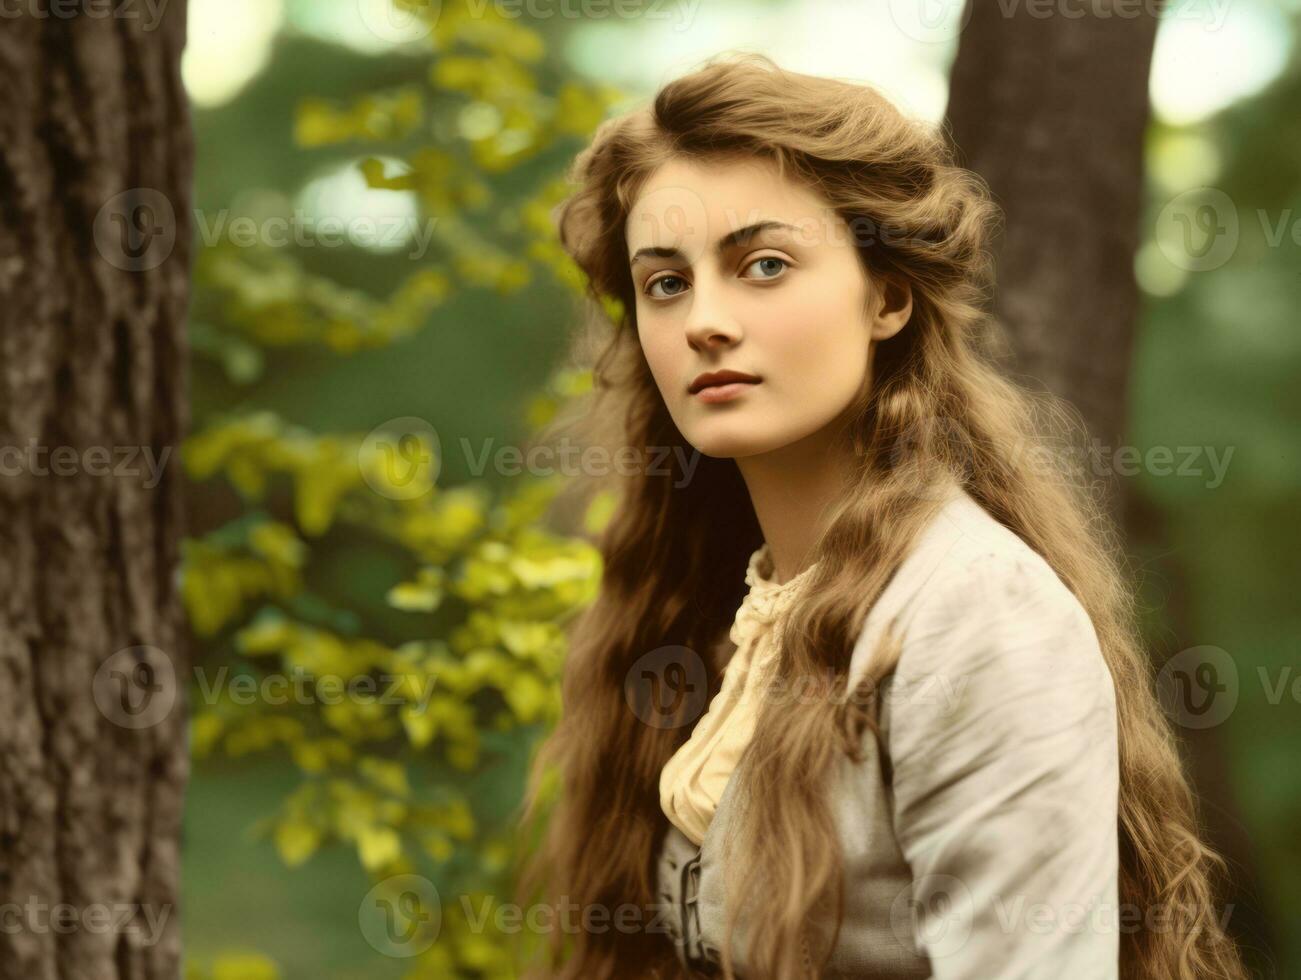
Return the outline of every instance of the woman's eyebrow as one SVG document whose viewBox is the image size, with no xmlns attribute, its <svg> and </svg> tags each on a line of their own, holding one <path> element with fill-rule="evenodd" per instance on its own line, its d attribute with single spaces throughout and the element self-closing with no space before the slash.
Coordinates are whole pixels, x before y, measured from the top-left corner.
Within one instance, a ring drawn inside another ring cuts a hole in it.
<svg viewBox="0 0 1301 980">
<path fill-rule="evenodd" d="M 720 255 L 730 247 L 747 244 L 755 236 L 766 231 L 778 229 L 794 231 L 798 230 L 794 226 L 784 222 L 773 220 L 762 220 L 723 235 L 715 244 L 715 252 Z M 634 265 L 640 260 L 646 257 L 665 259 L 685 259 L 685 255 L 677 247 L 667 247 L 649 246 L 638 249 L 630 258 L 630 265 Z"/>
</svg>

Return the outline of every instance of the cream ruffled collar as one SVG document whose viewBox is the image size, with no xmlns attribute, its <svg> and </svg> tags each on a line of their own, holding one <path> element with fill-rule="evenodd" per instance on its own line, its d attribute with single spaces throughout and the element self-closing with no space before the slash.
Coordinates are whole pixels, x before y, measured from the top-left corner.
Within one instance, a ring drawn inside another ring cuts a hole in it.
<svg viewBox="0 0 1301 980">
<path fill-rule="evenodd" d="M 737 611 L 730 633 L 730 638 L 739 648 L 746 640 L 751 639 L 777 619 L 792 603 L 818 564 L 814 562 L 785 583 L 777 583 L 772 577 L 775 573 L 768 544 L 764 542 L 750 557 L 744 579 L 749 589 Z"/>
</svg>

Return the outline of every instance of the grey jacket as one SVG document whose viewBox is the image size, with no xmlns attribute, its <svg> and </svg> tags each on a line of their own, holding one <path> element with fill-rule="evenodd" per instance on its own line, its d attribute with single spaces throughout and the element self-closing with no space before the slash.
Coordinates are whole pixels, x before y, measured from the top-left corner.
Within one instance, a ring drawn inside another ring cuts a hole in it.
<svg viewBox="0 0 1301 980">
<path fill-rule="evenodd" d="M 945 502 L 870 612 L 852 653 L 849 677 L 851 689 L 890 619 L 897 617 L 905 641 L 895 672 L 879 691 L 883 754 L 869 729 L 864 732 L 864 762 L 842 759 L 831 797 L 844 859 L 846 914 L 825 976 L 904 980 L 1115 980 L 1119 977 L 1118 840 L 1118 756 L 1114 685 L 1086 610 L 1041 557 L 963 491 Z M 658 857 L 658 892 L 681 962 L 709 976 L 719 972 L 724 875 L 745 856 L 725 853 L 724 841 L 739 782 L 729 781 L 700 848 L 670 825 Z M 746 961 L 749 922 L 741 915 L 731 941 L 737 975 L 754 980 Z"/>
</svg>

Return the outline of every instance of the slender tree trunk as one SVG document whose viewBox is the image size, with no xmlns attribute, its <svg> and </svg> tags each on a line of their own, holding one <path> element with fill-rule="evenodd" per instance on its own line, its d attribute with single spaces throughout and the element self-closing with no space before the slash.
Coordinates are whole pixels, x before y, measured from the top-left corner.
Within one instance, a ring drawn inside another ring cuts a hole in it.
<svg viewBox="0 0 1301 980">
<path fill-rule="evenodd" d="M 996 312 L 1010 346 L 1003 352 L 1012 370 L 1062 396 L 1078 408 L 1103 454 L 1095 462 L 1107 465 L 1128 431 L 1128 381 L 1140 300 L 1133 272 L 1142 212 L 1144 136 L 1148 120 L 1148 79 L 1157 23 L 1145 4 L 1111 0 L 1043 6 L 1028 0 L 1018 5 L 968 0 L 968 18 L 952 73 L 949 123 L 965 164 L 985 178 L 1006 214 L 1005 232 L 999 245 Z M 1179 731 L 1202 805 L 1204 826 L 1210 843 L 1233 865 L 1230 926 L 1250 962 L 1256 951 L 1272 948 L 1269 925 L 1261 909 L 1252 851 L 1230 790 L 1222 727 Z M 1136 494 L 1132 479 L 1105 485 L 1134 555 L 1168 554 L 1171 550 L 1158 514 Z M 1152 640 L 1157 664 L 1193 645 L 1181 568 L 1167 560 L 1158 570 L 1175 601 L 1165 605 L 1170 631 Z"/>
<path fill-rule="evenodd" d="M 84 1 L 76 5 L 7 4 L 0 26 L 0 368 L 0 978 L 98 980 L 179 977 L 178 856 L 187 756 L 181 679 L 188 663 L 176 575 L 182 523 L 178 445 L 187 424 L 185 321 L 189 286 L 192 137 L 178 66 L 186 31 L 185 0 L 169 0 L 154 24 L 146 5 Z"/>
</svg>

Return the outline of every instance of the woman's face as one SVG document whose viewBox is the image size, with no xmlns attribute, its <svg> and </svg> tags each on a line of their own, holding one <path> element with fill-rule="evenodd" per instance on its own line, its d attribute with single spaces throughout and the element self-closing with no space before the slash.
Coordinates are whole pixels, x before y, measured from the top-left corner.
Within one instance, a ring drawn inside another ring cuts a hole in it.
<svg viewBox="0 0 1301 980">
<path fill-rule="evenodd" d="M 638 331 L 643 351 L 672 419 L 687 440 L 705 456 L 734 458 L 769 452 L 825 432 L 851 404 L 869 372 L 872 341 L 891 336 L 905 324 L 912 307 L 906 297 L 886 309 L 884 291 L 869 304 L 869 282 L 847 226 L 820 196 L 804 185 L 780 178 L 771 161 L 757 158 L 723 163 L 670 160 L 652 175 L 630 210 L 626 236 L 635 293 Z M 754 381 L 696 388 L 703 373 L 735 371 Z"/>
</svg>

